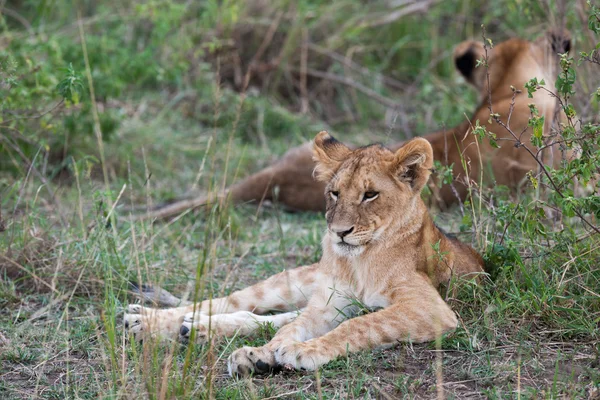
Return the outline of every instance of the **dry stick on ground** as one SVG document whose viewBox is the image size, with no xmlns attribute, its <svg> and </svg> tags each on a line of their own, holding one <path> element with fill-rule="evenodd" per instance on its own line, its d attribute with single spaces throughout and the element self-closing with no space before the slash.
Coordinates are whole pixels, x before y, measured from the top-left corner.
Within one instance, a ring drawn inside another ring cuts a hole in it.
<svg viewBox="0 0 600 400">
<path fill-rule="evenodd" d="M 58 291 L 55 289 L 49 284 L 44 280 L 38 276 L 33 271 L 29 270 L 17 262 L 13 260 L 7 256 L 0 254 L 0 258 L 1 258 L 12 266 L 25 273 L 30 275 L 36 281 L 47 287 L 51 291 L 58 294 Z"/>
<path fill-rule="evenodd" d="M 484 25 L 482 25 L 484 48 L 485 55 L 484 60 L 486 71 L 486 76 L 488 91 L 488 108 L 492 119 L 506 130 L 513 138 L 515 143 L 515 147 L 524 148 L 536 162 L 539 166 L 541 171 L 546 176 L 552 187 L 561 198 L 565 198 L 565 196 L 552 178 L 542 160 L 521 141 L 521 136 L 523 132 L 518 137 L 510 127 L 510 126 L 503 122 L 498 114 L 494 113 L 493 108 L 491 94 L 490 77 L 488 59 L 488 44 Z M 579 218 L 583 222 L 596 232 L 600 234 L 600 229 L 585 218 L 580 211 L 574 208 L 574 212 Z M 513 103 L 514 101 L 514 95 L 513 96 Z M 513 106 L 511 105 L 511 110 Z"/>
</svg>

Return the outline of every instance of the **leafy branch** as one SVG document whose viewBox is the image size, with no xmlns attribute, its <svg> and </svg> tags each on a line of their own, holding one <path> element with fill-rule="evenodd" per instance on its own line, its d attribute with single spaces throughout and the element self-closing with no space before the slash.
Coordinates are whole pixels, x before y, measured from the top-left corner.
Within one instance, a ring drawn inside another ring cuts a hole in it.
<svg viewBox="0 0 600 400">
<path fill-rule="evenodd" d="M 560 134 L 564 139 L 545 145 L 543 135 L 544 117 L 540 115 L 535 105 L 530 105 L 531 116 L 528 124 L 532 129 L 532 145 L 539 149 L 535 152 L 521 140 L 525 129 L 518 136 L 510 126 L 510 118 L 514 109 L 516 96 L 521 92 L 514 88 L 507 121 L 503 121 L 498 113 L 494 112 L 491 92 L 488 49 L 494 45 L 486 35 L 485 25 L 482 25 L 482 33 L 484 45 L 484 58 L 478 61 L 478 66 L 486 67 L 486 79 L 488 90 L 487 97 L 490 120 L 495 122 L 508 132 L 512 138 L 516 148 L 522 148 L 532 157 L 560 200 L 561 210 L 568 215 L 575 214 L 586 225 L 597 233 L 600 233 L 600 228 L 589 221 L 580 208 L 581 204 L 586 205 L 591 209 L 596 209 L 597 202 L 589 201 L 594 199 L 584 199 L 580 202 L 574 201 L 573 194 L 563 188 L 556 182 L 558 177 L 565 174 L 569 168 L 562 168 L 552 174 L 542 159 L 542 150 L 560 143 L 570 144 L 574 140 L 575 124 L 573 120 L 576 115 L 574 108 L 567 100 L 575 93 L 573 87 L 576 79 L 576 75 L 573 65 L 573 58 L 565 54 L 560 54 L 560 72 L 556 81 L 557 94 L 551 94 L 559 100 L 559 104 L 567 119 L 567 127 L 563 125 Z M 488 136 L 491 145 L 497 148 L 496 137 L 488 132 L 481 126 L 476 126 L 473 133 L 480 137 Z M 528 96 L 532 97 L 534 92 L 542 87 L 545 83 L 534 78 L 524 87 L 528 92 Z M 595 163 L 589 163 L 587 170 L 597 167 Z M 593 130 L 588 128 L 586 133 L 590 134 Z"/>
</svg>

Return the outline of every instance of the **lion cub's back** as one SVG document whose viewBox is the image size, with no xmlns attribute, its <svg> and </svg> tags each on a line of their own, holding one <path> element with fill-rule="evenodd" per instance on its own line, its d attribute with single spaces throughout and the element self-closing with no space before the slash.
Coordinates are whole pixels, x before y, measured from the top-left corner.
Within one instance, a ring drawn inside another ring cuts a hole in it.
<svg viewBox="0 0 600 400">
<path fill-rule="evenodd" d="M 484 272 L 484 260 L 478 252 L 469 245 L 462 242 L 456 238 L 443 233 L 448 241 L 448 245 L 451 247 L 454 257 L 453 274 L 456 276 L 460 276 L 476 278 L 478 274 Z"/>
</svg>

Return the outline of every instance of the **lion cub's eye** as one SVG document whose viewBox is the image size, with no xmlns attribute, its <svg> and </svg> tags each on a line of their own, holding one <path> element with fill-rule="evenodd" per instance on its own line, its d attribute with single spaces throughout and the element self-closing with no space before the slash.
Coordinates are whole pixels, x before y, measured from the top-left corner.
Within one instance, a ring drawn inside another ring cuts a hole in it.
<svg viewBox="0 0 600 400">
<path fill-rule="evenodd" d="M 374 191 L 368 191 L 364 193 L 362 201 L 365 202 L 371 201 L 378 197 L 379 193 Z"/>
<path fill-rule="evenodd" d="M 339 194 L 339 192 L 337 191 L 330 191 L 330 195 L 333 200 L 337 201 Z"/>
</svg>

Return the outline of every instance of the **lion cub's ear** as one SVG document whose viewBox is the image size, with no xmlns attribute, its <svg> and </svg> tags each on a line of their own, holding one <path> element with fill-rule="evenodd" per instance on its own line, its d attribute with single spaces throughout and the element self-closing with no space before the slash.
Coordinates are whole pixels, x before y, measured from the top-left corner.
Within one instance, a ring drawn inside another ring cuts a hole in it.
<svg viewBox="0 0 600 400">
<path fill-rule="evenodd" d="M 344 160 L 348 157 L 351 152 L 349 148 L 330 135 L 325 131 L 321 131 L 315 138 L 313 144 L 313 160 L 316 162 L 315 175 L 318 180 L 325 182 L 329 181 Z"/>
<path fill-rule="evenodd" d="M 465 41 L 456 46 L 454 53 L 454 60 L 456 68 L 470 84 L 481 90 L 484 86 L 485 68 L 483 67 L 477 68 L 477 61 L 483 59 L 485 56 L 485 51 L 483 42 L 471 41 Z M 488 49 L 488 56 L 491 56 L 491 49 Z"/>
<path fill-rule="evenodd" d="M 426 139 L 420 138 L 416 138 L 404 144 L 395 154 L 395 158 L 393 164 L 394 171 L 393 172 L 398 179 L 407 184 L 412 188 L 414 192 L 420 192 L 429 179 L 433 165 L 433 151 L 430 143 Z"/>
</svg>

